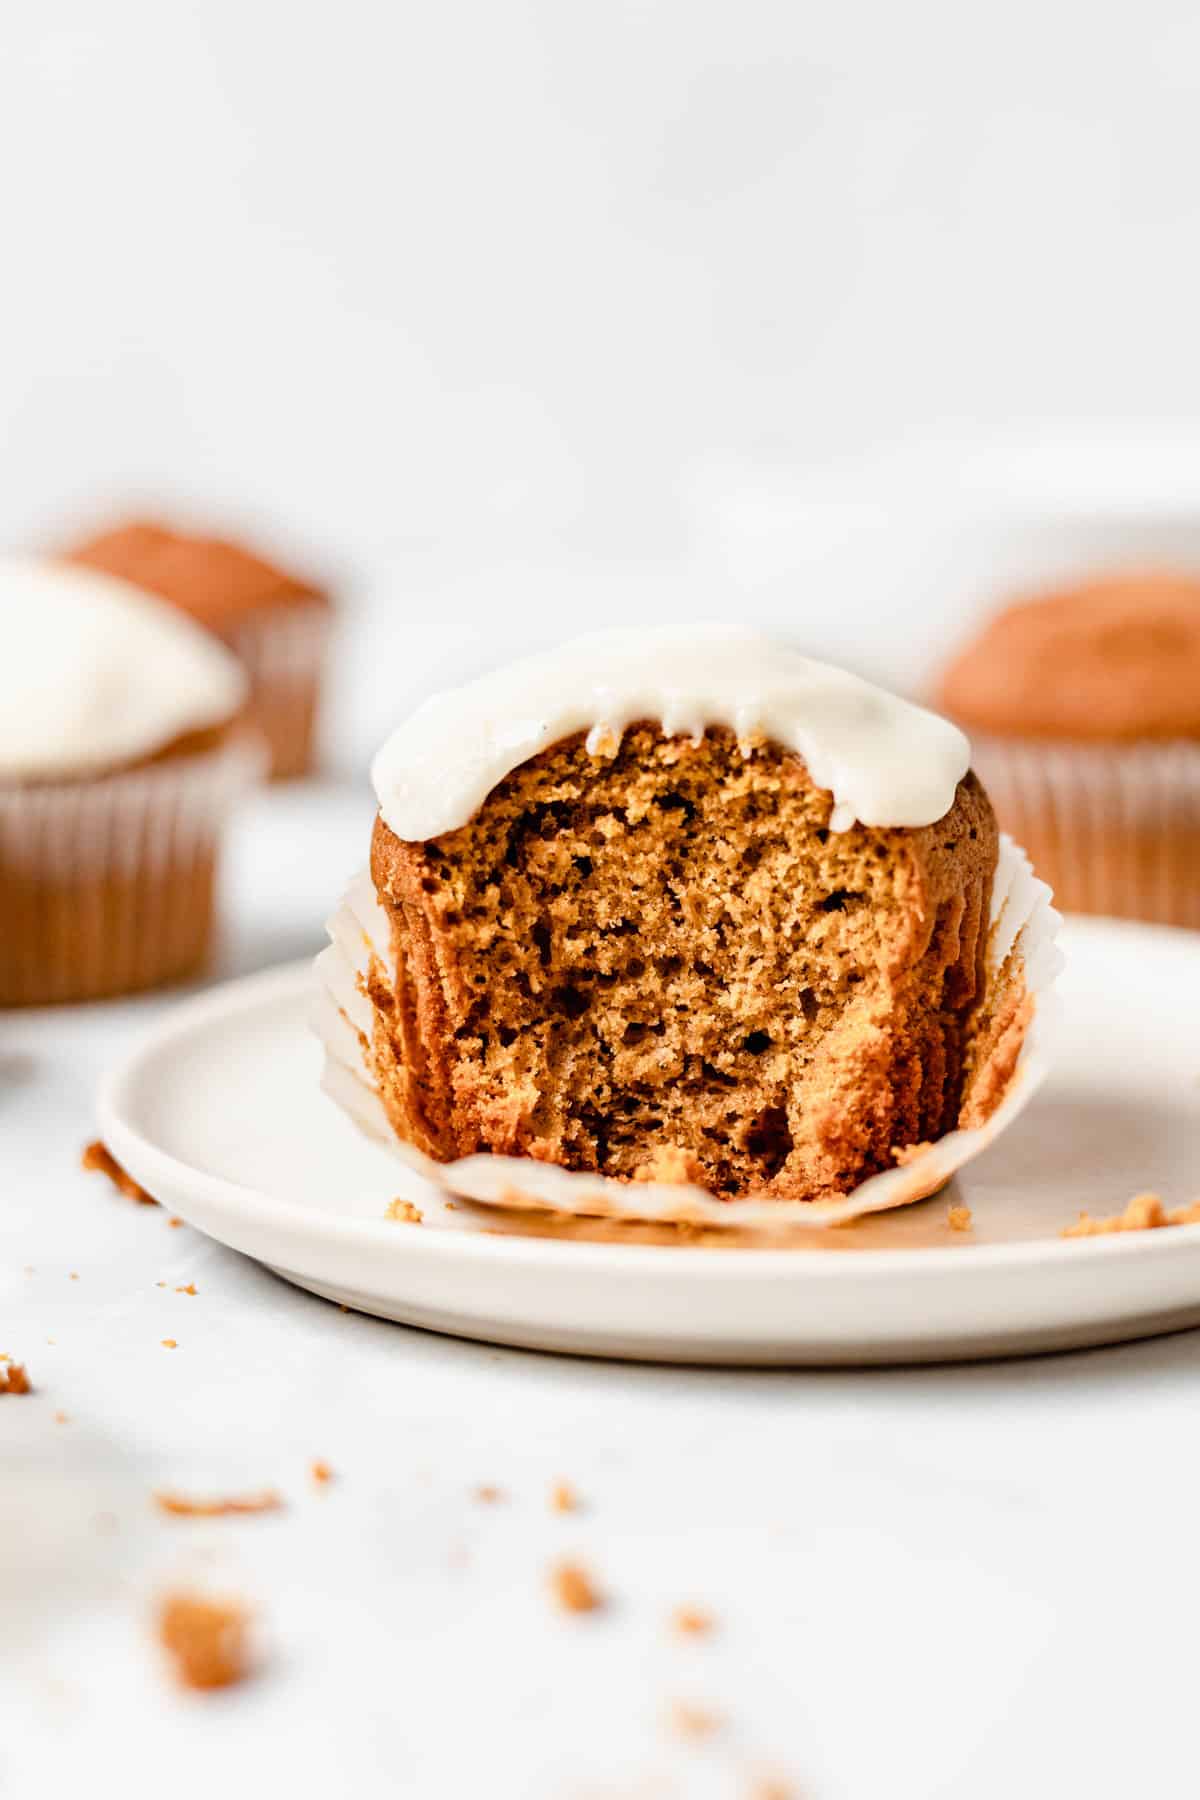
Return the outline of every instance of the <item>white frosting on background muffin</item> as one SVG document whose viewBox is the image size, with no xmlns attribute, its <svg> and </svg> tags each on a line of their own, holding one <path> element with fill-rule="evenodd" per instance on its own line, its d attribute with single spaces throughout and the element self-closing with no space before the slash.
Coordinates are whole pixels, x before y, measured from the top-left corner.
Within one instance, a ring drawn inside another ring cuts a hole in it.
<svg viewBox="0 0 1200 1800">
<path fill-rule="evenodd" d="M 856 821 L 879 827 L 918 827 L 933 823 L 948 811 L 969 762 L 968 739 L 951 723 L 839 669 L 804 657 L 787 644 L 742 626 L 698 623 L 657 628 L 608 630 L 585 635 L 427 699 L 382 747 L 371 770 L 381 814 L 396 836 L 409 842 L 430 839 L 466 824 L 498 783 L 530 757 L 583 730 L 592 754 L 612 754 L 626 728 L 642 719 L 658 722 L 667 735 L 701 736 L 707 727 L 726 727 L 744 741 L 765 736 L 802 757 L 814 782 L 834 795 L 833 829 L 847 829 Z"/>
<path fill-rule="evenodd" d="M 214 638 L 171 607 L 127 583 L 93 571 L 47 561 L 2 559 L 0 563 L 0 623 L 5 649 L 0 661 L 0 779 L 54 779 L 95 773 L 148 757 L 186 734 L 219 726 L 232 718 L 246 700 L 247 680 L 237 660 Z"/>
</svg>

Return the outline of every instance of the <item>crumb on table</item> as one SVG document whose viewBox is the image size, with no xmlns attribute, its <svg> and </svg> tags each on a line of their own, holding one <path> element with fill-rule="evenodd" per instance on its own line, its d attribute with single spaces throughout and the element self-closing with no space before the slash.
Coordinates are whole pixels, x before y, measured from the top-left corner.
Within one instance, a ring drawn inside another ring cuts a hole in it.
<svg viewBox="0 0 1200 1800">
<path fill-rule="evenodd" d="M 569 1481 L 559 1480 L 552 1488 L 550 1494 L 550 1509 L 557 1513 L 569 1513 L 579 1510 L 580 1500 L 577 1492 Z"/>
<path fill-rule="evenodd" d="M 1200 1201 L 1168 1211 L 1159 1195 L 1152 1193 L 1143 1193 L 1132 1197 L 1121 1214 L 1103 1218 L 1094 1218 L 1085 1211 L 1080 1213 L 1075 1223 L 1063 1229 L 1061 1236 L 1068 1238 L 1080 1238 L 1174 1227 L 1200 1222 Z"/>
<path fill-rule="evenodd" d="M 164 1338 L 161 1342 L 161 1347 L 172 1349 L 179 1347 L 176 1339 L 172 1338 Z"/>
<path fill-rule="evenodd" d="M 214 1498 L 195 1498 L 170 1490 L 157 1490 L 153 1499 L 160 1510 L 172 1516 L 209 1518 L 222 1516 L 258 1514 L 283 1510 L 284 1502 L 278 1491 L 265 1489 L 255 1493 Z"/>
<path fill-rule="evenodd" d="M 575 1613 L 598 1611 L 604 1604 L 603 1597 L 589 1573 L 579 1563 L 562 1562 L 555 1565 L 550 1574 L 550 1581 L 553 1597 L 562 1610 Z"/>
<path fill-rule="evenodd" d="M 125 1171 L 100 1140 L 94 1140 L 86 1146 L 82 1154 L 81 1162 L 84 1170 L 103 1173 L 122 1195 L 140 1204 L 157 1205 L 155 1199 Z"/>
<path fill-rule="evenodd" d="M 947 1221 L 951 1230 L 959 1232 L 965 1232 L 973 1229 L 973 1216 L 970 1208 L 965 1205 L 951 1205 L 948 1210 Z"/>
<path fill-rule="evenodd" d="M 479 1503 L 491 1505 L 501 1503 L 505 1498 L 503 1490 L 498 1486 L 490 1484 L 483 1484 L 476 1487 L 474 1491 L 474 1497 Z"/>
<path fill-rule="evenodd" d="M 423 1214 L 419 1208 L 409 1201 L 398 1197 L 392 1200 L 387 1207 L 385 1217 L 391 1220 L 419 1224 L 423 1223 Z"/>
<path fill-rule="evenodd" d="M 712 1614 L 703 1609 L 692 1606 L 680 1606 L 673 1612 L 671 1620 L 672 1628 L 676 1634 L 684 1636 L 702 1636 L 710 1634 L 714 1630 L 715 1622 Z"/>
<path fill-rule="evenodd" d="M 721 1728 L 722 1721 L 719 1715 L 709 1708 L 695 1703 L 675 1700 L 671 1704 L 668 1714 L 668 1724 L 675 1735 L 691 1739 L 708 1738 Z"/>
<path fill-rule="evenodd" d="M 310 1473 L 313 1481 L 319 1485 L 329 1484 L 333 1479 L 333 1471 L 331 1465 L 323 1459 L 315 1459 L 310 1466 Z"/>
<path fill-rule="evenodd" d="M 21 1395 L 29 1394 L 32 1390 L 25 1365 L 7 1359 L 4 1366 L 0 1366 L 0 1394 Z"/>
<path fill-rule="evenodd" d="M 181 1592 L 167 1596 L 159 1607 L 159 1639 L 173 1659 L 177 1677 L 183 1685 L 202 1690 L 221 1688 L 243 1681 L 249 1673 L 248 1635 L 249 1613 L 238 1601 L 208 1599 L 194 1594 Z"/>
</svg>

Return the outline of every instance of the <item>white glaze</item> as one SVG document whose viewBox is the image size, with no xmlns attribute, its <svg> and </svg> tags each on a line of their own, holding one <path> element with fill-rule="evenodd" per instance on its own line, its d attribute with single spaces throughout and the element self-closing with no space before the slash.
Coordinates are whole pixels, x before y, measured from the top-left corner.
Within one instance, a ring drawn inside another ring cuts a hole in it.
<svg viewBox="0 0 1200 1800">
<path fill-rule="evenodd" d="M 0 623 L 6 648 L 0 663 L 0 777 L 14 780 L 68 777 L 113 768 L 152 754 L 179 737 L 222 724 L 236 714 L 247 694 L 246 678 L 237 660 L 214 638 L 175 609 L 123 581 L 91 570 L 45 561 L 0 559 Z"/>
<path fill-rule="evenodd" d="M 625 729 L 639 719 L 656 720 L 667 734 L 699 738 L 709 726 L 726 726 L 746 744 L 759 734 L 802 756 L 814 782 L 834 795 L 833 829 L 848 829 L 856 820 L 875 827 L 917 827 L 933 823 L 948 811 L 970 758 L 966 737 L 949 722 L 837 668 L 805 658 L 787 644 L 739 626 L 704 623 L 591 633 L 427 699 L 382 747 L 371 770 L 381 813 L 391 830 L 403 840 L 427 840 L 466 824 L 496 785 L 527 759 L 576 732 L 588 731 L 588 750 L 595 755 L 615 747 Z"/>
</svg>

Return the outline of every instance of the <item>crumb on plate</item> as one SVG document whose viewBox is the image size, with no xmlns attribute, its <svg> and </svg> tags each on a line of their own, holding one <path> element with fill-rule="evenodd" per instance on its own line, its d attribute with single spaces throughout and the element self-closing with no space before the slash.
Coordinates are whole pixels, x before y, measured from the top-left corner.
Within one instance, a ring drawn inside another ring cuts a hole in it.
<svg viewBox="0 0 1200 1800">
<path fill-rule="evenodd" d="M 419 1224 L 423 1223 L 423 1212 L 410 1201 L 397 1197 L 390 1202 L 386 1210 L 385 1217 L 391 1220 Z"/>
<path fill-rule="evenodd" d="M 310 1473 L 313 1481 L 319 1485 L 328 1485 L 333 1479 L 333 1471 L 331 1465 L 323 1459 L 315 1459 L 310 1466 Z"/>
<path fill-rule="evenodd" d="M 25 1365 L 8 1359 L 4 1367 L 0 1368 L 0 1394 L 21 1395 L 29 1394 L 32 1390 Z"/>
<path fill-rule="evenodd" d="M 1168 1212 L 1159 1194 L 1143 1193 L 1132 1197 L 1121 1214 L 1103 1218 L 1094 1218 L 1085 1211 L 1080 1213 L 1075 1223 L 1063 1229 L 1061 1236 L 1068 1238 L 1079 1238 L 1158 1229 L 1200 1223 L 1200 1200 Z"/>
<path fill-rule="evenodd" d="M 161 1347 L 172 1349 L 179 1347 L 176 1339 L 172 1338 L 164 1338 L 161 1342 Z"/>
<path fill-rule="evenodd" d="M 153 1197 L 137 1183 L 117 1161 L 100 1140 L 94 1140 L 86 1146 L 82 1154 L 81 1162 L 84 1170 L 103 1173 L 121 1194 L 137 1203 L 153 1206 L 157 1204 Z"/>
<path fill-rule="evenodd" d="M 580 1509 L 580 1500 L 577 1492 L 569 1481 L 559 1480 L 551 1489 L 549 1502 L 551 1510 L 557 1513 L 571 1513 Z"/>
<path fill-rule="evenodd" d="M 587 1570 L 577 1563 L 562 1562 L 555 1565 L 550 1574 L 550 1582 L 553 1596 L 560 1609 L 574 1613 L 592 1612 L 601 1609 L 604 1604 L 603 1597 Z"/>
<path fill-rule="evenodd" d="M 205 1691 L 241 1683 L 249 1673 L 248 1631 L 250 1614 L 239 1601 L 209 1599 L 192 1593 L 180 1592 L 167 1596 L 160 1605 L 158 1638 L 173 1658 L 177 1677 L 183 1685 Z"/>
<path fill-rule="evenodd" d="M 482 1504 L 496 1504 L 501 1502 L 505 1499 L 504 1491 L 498 1486 L 487 1484 L 476 1486 L 473 1497 Z"/>
<path fill-rule="evenodd" d="M 178 1294 L 182 1294 L 192 1296 L 196 1296 L 198 1291 L 193 1283 L 189 1282 L 188 1284 L 181 1286 L 177 1286 L 174 1291 Z"/>
<path fill-rule="evenodd" d="M 970 1207 L 963 1205 L 951 1205 L 948 1210 L 947 1221 L 951 1230 L 958 1232 L 965 1232 L 973 1229 L 973 1217 Z"/>
</svg>

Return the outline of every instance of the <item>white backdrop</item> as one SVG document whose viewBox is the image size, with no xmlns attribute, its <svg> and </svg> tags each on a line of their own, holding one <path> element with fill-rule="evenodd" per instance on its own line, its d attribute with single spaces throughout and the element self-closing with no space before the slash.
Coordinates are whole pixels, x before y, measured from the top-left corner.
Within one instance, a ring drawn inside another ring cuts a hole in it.
<svg viewBox="0 0 1200 1800">
<path fill-rule="evenodd" d="M 995 438 L 1186 436 L 1200 408 L 1195 174 L 1200 154 L 1200 14 L 1183 0 L 1150 0 L 1134 9 L 1027 0 L 992 9 L 948 0 L 630 4 L 554 0 L 306 7 L 279 0 L 45 0 L 4 8 L 0 29 L 0 154 L 5 172 L 0 390 L 6 431 L 0 529 L 8 543 L 38 542 L 136 500 L 157 500 L 261 534 L 340 573 L 358 611 L 343 652 L 335 740 L 356 761 L 405 699 L 439 672 L 598 616 L 679 610 L 779 612 L 821 648 L 907 652 L 937 631 L 888 594 L 886 574 L 839 586 L 833 623 L 818 568 L 797 588 L 728 551 L 729 496 L 834 461 L 853 490 L 857 458 Z"/>
</svg>

